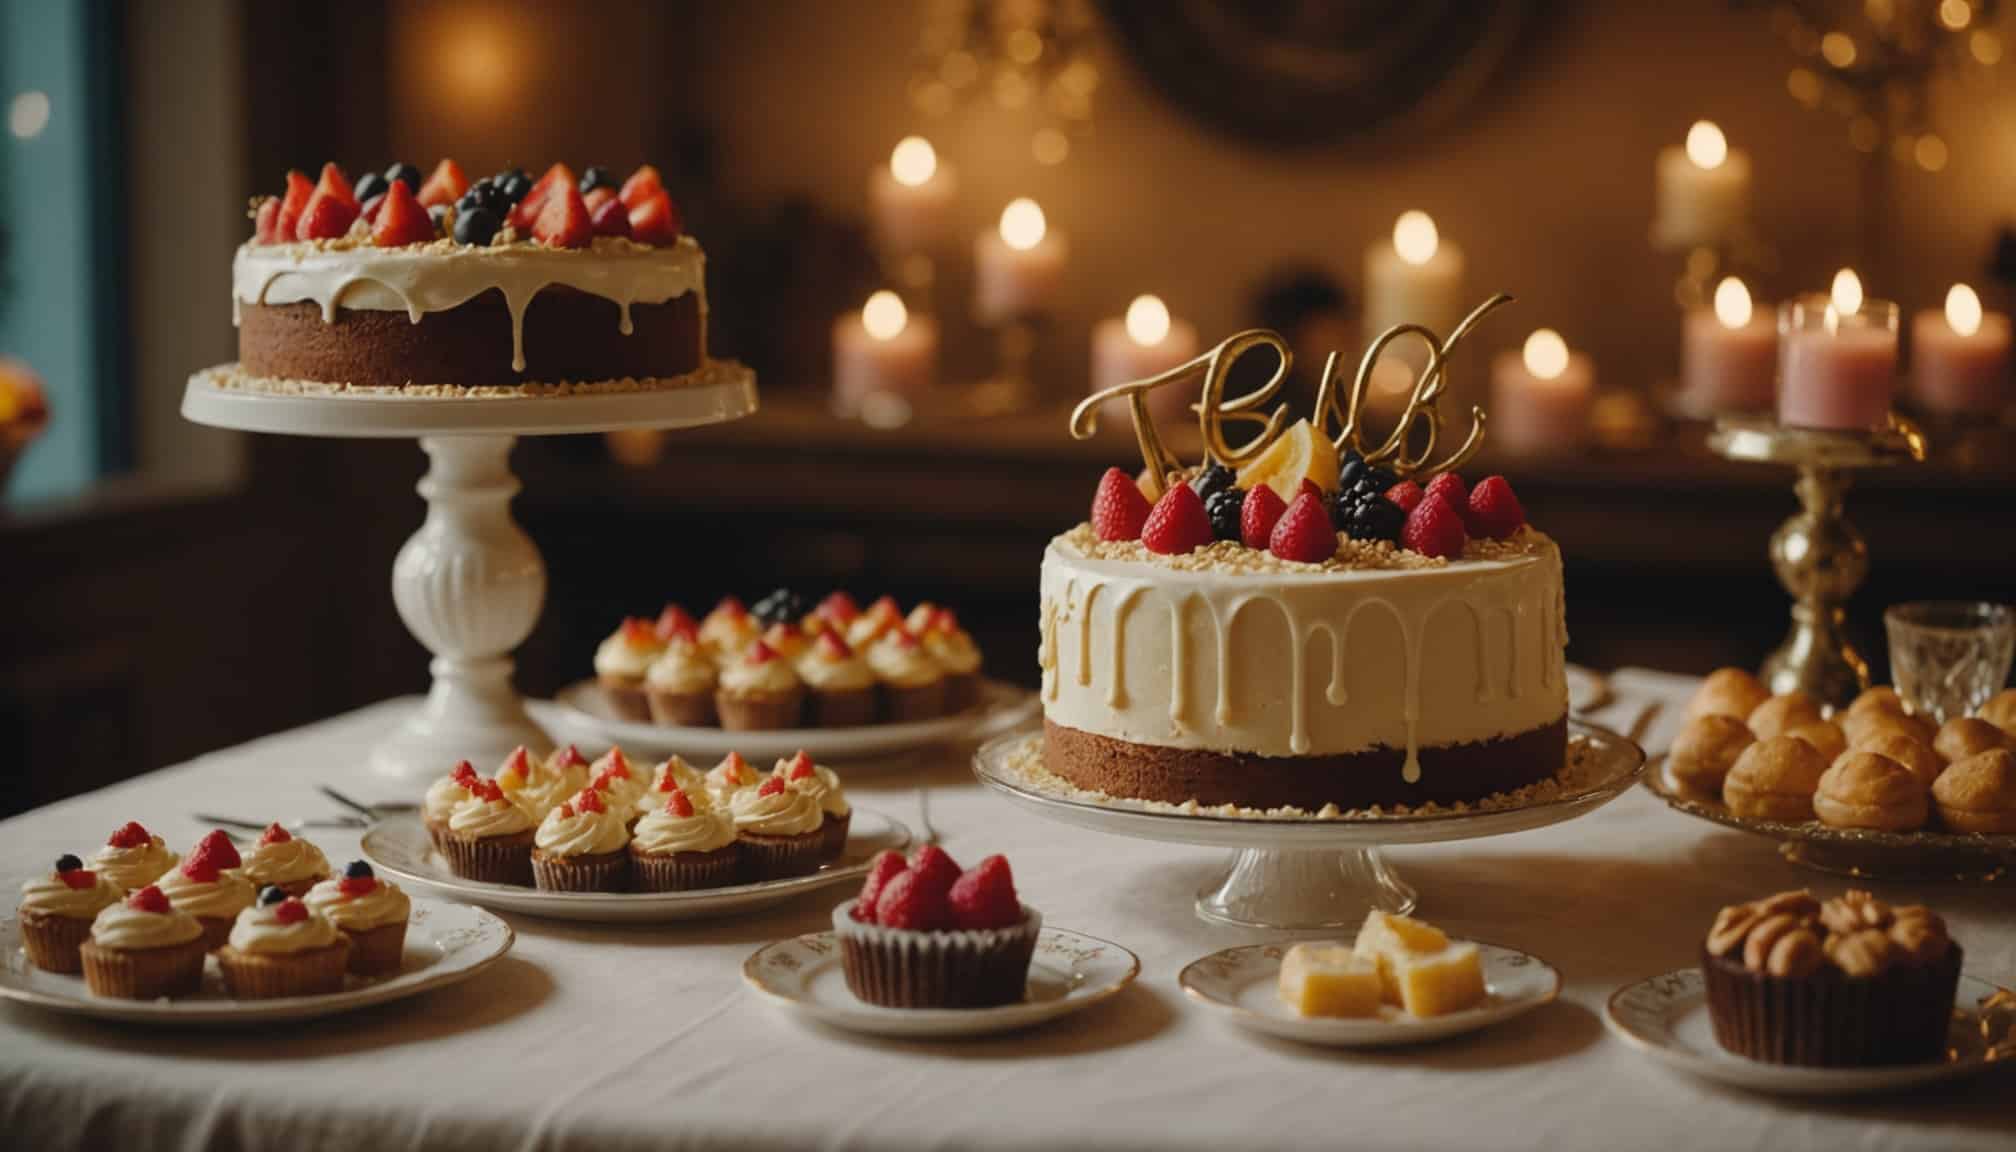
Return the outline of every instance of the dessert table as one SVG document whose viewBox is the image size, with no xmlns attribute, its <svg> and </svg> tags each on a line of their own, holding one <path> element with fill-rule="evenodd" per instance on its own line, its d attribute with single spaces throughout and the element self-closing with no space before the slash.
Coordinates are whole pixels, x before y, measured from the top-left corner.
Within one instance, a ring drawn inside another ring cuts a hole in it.
<svg viewBox="0 0 2016 1152">
<path fill-rule="evenodd" d="M 1053 923 L 1118 941 L 1142 956 L 1141 980 L 1113 1000 L 1038 1031 L 979 1041 L 873 1041 L 801 1025 L 742 988 L 741 962 L 763 942 L 823 927 L 838 894 L 815 895 L 747 919 L 617 928 L 509 916 L 517 948 L 487 974 L 422 999 L 308 1025 L 253 1032 L 157 1032 L 0 1008 L 0 1145 L 25 1148 L 615 1148 L 681 1146 L 1252 1148 L 1320 1143 L 1366 1148 L 2009 1148 L 2016 1139 L 2016 1081 L 2006 1069 L 1910 1095 L 1845 1102 L 1784 1101 L 1684 1080 L 1634 1053 L 1602 1025 L 1603 1002 L 1618 985 L 1689 964 L 1717 907 L 1789 886 L 1842 886 L 1782 862 L 1772 843 L 1681 816 L 1641 787 L 1585 818 L 1526 834 L 1393 852 L 1422 892 L 1421 912 L 1453 933 L 1536 952 L 1565 973 L 1560 1001 L 1483 1033 L 1420 1048 L 1347 1053 L 1255 1037 L 1186 1003 L 1174 980 L 1181 966 L 1216 949 L 1269 937 L 1206 925 L 1191 914 L 1191 893 L 1218 864 L 1218 852 L 1101 836 L 1027 815 L 975 783 L 964 748 L 911 764 L 847 773 L 855 799 L 938 834 L 955 857 L 1008 853 L 1024 895 Z M 341 815 L 314 790 L 324 782 L 371 800 L 387 785 L 367 768 L 367 752 L 419 705 L 400 699 L 252 742 L 0 822 L 0 876 L 23 877 L 136 817 L 180 847 L 200 833 L 196 809 L 261 820 Z M 2016 923 L 2007 887 L 1876 885 L 1880 895 L 1932 902 L 1967 949 L 1968 970 L 2003 984 L 2016 983 Z M 1631 728 L 1659 701 L 1644 740 L 1656 752 L 1673 731 L 1691 680 L 1625 671 L 1595 722 Z M 356 855 L 355 831 L 307 832 L 338 863 Z"/>
</svg>

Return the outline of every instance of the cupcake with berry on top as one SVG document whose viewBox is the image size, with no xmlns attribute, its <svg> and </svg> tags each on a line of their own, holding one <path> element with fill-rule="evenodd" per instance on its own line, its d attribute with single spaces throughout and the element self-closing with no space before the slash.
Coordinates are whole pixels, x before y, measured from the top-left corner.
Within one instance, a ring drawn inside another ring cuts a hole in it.
<svg viewBox="0 0 2016 1152">
<path fill-rule="evenodd" d="M 836 630 L 822 621 L 817 637 L 797 663 L 797 671 L 806 688 L 806 723 L 812 727 L 850 727 L 870 724 L 875 721 L 879 704 L 876 675 L 864 660 L 849 647 Z"/>
<path fill-rule="evenodd" d="M 734 796 L 745 790 L 751 790 L 761 785 L 766 777 L 737 752 L 732 751 L 704 776 L 704 786 L 715 807 L 726 809 L 732 804 Z"/>
<path fill-rule="evenodd" d="M 855 616 L 848 625 L 845 637 L 850 647 L 857 651 L 863 651 L 892 629 L 903 626 L 904 617 L 894 598 L 886 595 L 871 603 L 869 608 Z"/>
<path fill-rule="evenodd" d="M 730 731 L 762 731 L 799 727 L 805 689 L 789 660 L 760 640 L 752 643 L 722 669 L 716 693 L 716 708 L 722 729 Z"/>
<path fill-rule="evenodd" d="M 464 759 L 457 764 L 451 773 L 434 781 L 424 794 L 421 807 L 422 821 L 437 850 L 442 850 L 442 841 L 447 832 L 449 819 L 455 807 L 468 799 L 479 777 L 471 763 Z"/>
<path fill-rule="evenodd" d="M 884 714 L 891 723 L 900 723 L 933 719 L 946 712 L 946 686 L 944 669 L 933 659 L 920 640 L 906 627 L 900 625 L 887 631 L 867 650 L 866 659 L 881 683 Z"/>
<path fill-rule="evenodd" d="M 478 779 L 470 789 L 470 797 L 453 810 L 441 850 L 451 870 L 461 878 L 482 882 L 530 886 L 533 881 L 531 860 L 537 823 L 525 808 L 506 795 L 495 780 Z"/>
<path fill-rule="evenodd" d="M 723 598 L 700 622 L 697 634 L 699 642 L 718 664 L 726 662 L 756 640 L 762 625 L 751 616 L 740 600 L 733 596 Z"/>
<path fill-rule="evenodd" d="M 838 775 L 830 769 L 815 763 L 806 751 L 801 749 L 792 757 L 778 760 L 772 775 L 783 780 L 793 789 L 803 793 L 820 805 L 822 811 L 823 853 L 827 859 L 836 859 L 843 854 L 851 822 L 851 805 L 846 797 Z"/>
<path fill-rule="evenodd" d="M 686 792 L 695 803 L 714 807 L 713 798 L 708 789 L 706 776 L 675 754 L 655 767 L 648 788 L 638 799 L 633 815 L 633 820 L 665 804 L 671 792 L 677 790 Z"/>
<path fill-rule="evenodd" d="M 377 877 L 369 863 L 359 860 L 348 863 L 341 876 L 325 880 L 311 889 L 303 899 L 310 909 L 322 915 L 349 940 L 348 971 L 360 977 L 377 977 L 398 972 L 403 964 L 403 948 L 411 907 L 410 898 L 392 882 Z"/>
<path fill-rule="evenodd" d="M 620 719 L 637 722 L 648 720 L 645 680 L 649 667 L 662 653 L 665 646 L 651 620 L 627 617 L 616 630 L 600 643 L 594 657 L 594 668 L 606 700 Z"/>
<path fill-rule="evenodd" d="M 629 848 L 633 887 L 640 892 L 673 892 L 722 887 L 738 882 L 740 869 L 740 851 L 735 825 L 728 814 L 713 807 L 702 794 L 694 795 L 676 786 L 663 794 L 663 802 L 644 812 L 637 822 Z"/>
<path fill-rule="evenodd" d="M 130 821 L 111 834 L 106 843 L 89 860 L 90 867 L 123 891 L 131 892 L 156 882 L 176 866 L 179 856 L 167 849 L 162 838 L 152 834 L 139 823 Z"/>
<path fill-rule="evenodd" d="M 635 809 L 650 784 L 644 769 L 633 764 L 619 746 L 612 746 L 610 750 L 590 766 L 589 787 L 603 794 L 608 803 L 627 818 Z"/>
<path fill-rule="evenodd" d="M 843 638 L 854 620 L 860 615 L 860 610 L 853 598 L 844 591 L 835 590 L 819 602 L 800 624 L 807 636 L 815 636 L 826 626 L 839 632 Z"/>
<path fill-rule="evenodd" d="M 1040 912 L 1019 900 L 1007 860 L 995 854 L 965 872 L 939 847 L 926 844 L 909 861 L 891 851 L 876 857 L 859 897 L 834 909 L 833 924 L 841 945 L 845 977 L 850 990 L 864 1002 L 892 1008 L 985 1008 L 1021 1002 L 1025 997 L 1028 971 L 1041 925 Z"/>
<path fill-rule="evenodd" d="M 940 608 L 934 612 L 923 629 L 912 629 L 923 641 L 927 654 L 944 670 L 945 709 L 952 713 L 964 712 L 979 703 L 981 694 L 981 672 L 982 654 L 971 636 L 960 627 L 956 616 L 951 610 Z"/>
<path fill-rule="evenodd" d="M 307 840 L 294 836 L 276 822 L 268 825 L 250 853 L 245 856 L 241 869 L 243 876 L 257 888 L 270 885 L 280 888 L 291 896 L 304 896 L 308 890 L 330 876 L 330 866 L 323 852 Z"/>
<path fill-rule="evenodd" d="M 824 857 L 823 811 L 819 803 L 805 793 L 791 788 L 785 780 L 771 775 L 756 788 L 735 793 L 729 806 L 748 869 L 757 880 L 769 880 L 808 874 L 817 871 Z"/>
<path fill-rule="evenodd" d="M 671 633 L 664 651 L 650 666 L 645 676 L 645 689 L 650 717 L 656 724 L 679 727 L 713 726 L 716 722 L 715 697 L 718 673 L 713 659 L 701 644 L 694 629 L 687 626 Z"/>
<path fill-rule="evenodd" d="M 535 822 L 563 800 L 586 785 L 590 777 L 589 763 L 571 744 L 543 758 L 533 757 L 523 745 L 514 749 L 498 772 L 496 779 L 508 798 L 520 805 Z"/>
<path fill-rule="evenodd" d="M 588 787 L 550 811 L 538 827 L 531 856 L 535 886 L 543 890 L 569 892 L 620 892 L 626 890 L 628 878 L 628 807 L 619 809 L 600 792 Z"/>
<path fill-rule="evenodd" d="M 89 937 L 92 925 L 99 913 L 120 900 L 123 892 L 101 873 L 85 868 L 79 857 L 69 853 L 57 858 L 53 871 L 24 883 L 17 913 L 23 948 L 30 962 L 45 971 L 75 974 L 82 970 L 80 948 Z"/>
<path fill-rule="evenodd" d="M 214 829 L 189 851 L 178 869 L 161 878 L 157 886 L 177 910 L 193 915 L 202 927 L 205 950 L 216 950 L 225 944 L 237 915 L 253 903 L 257 889 L 239 870 L 244 861 L 226 833 Z"/>
<path fill-rule="evenodd" d="M 92 922 L 90 936 L 79 949 L 86 985 L 94 995 L 139 1000 L 193 995 L 200 990 L 206 954 L 203 926 L 196 917 L 175 908 L 159 887 L 148 884 L 119 902 L 103 908 Z"/>
<path fill-rule="evenodd" d="M 341 992 L 352 946 L 348 938 L 327 918 L 312 910 L 303 900 L 271 885 L 260 889 L 256 903 L 238 914 L 225 945 L 216 952 L 225 987 L 239 999 L 267 999 Z"/>
</svg>

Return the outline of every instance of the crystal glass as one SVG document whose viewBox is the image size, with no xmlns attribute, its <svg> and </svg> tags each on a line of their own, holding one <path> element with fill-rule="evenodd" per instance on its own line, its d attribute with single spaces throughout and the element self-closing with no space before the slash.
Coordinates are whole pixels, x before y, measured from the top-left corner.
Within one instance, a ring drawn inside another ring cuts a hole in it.
<svg viewBox="0 0 2016 1152">
<path fill-rule="evenodd" d="M 1893 682 L 1902 700 L 1913 712 L 1930 716 L 1942 724 L 1950 718 L 1973 714 L 2006 683 L 2016 652 L 2016 611 L 2008 606 L 1981 602 L 1929 601 L 1895 605 L 1886 611 L 1885 620 Z"/>
</svg>

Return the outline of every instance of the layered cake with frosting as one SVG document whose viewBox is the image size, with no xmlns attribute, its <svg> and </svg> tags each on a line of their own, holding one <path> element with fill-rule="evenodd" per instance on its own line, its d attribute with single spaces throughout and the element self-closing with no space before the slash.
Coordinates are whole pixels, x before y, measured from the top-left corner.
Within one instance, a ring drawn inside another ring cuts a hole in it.
<svg viewBox="0 0 2016 1152">
<path fill-rule="evenodd" d="M 239 329 L 239 363 L 212 373 L 217 385 L 271 391 L 390 390 L 425 394 L 674 386 L 706 367 L 705 253 L 681 228 L 680 215 L 656 171 L 645 165 L 620 183 L 599 167 L 577 174 L 557 163 L 535 180 L 515 168 L 471 183 L 452 160 L 443 160 L 428 177 L 406 164 L 350 181 L 336 164 L 325 165 L 317 182 L 291 171 L 284 194 L 254 201 L 255 237 L 239 248 L 233 262 L 234 319 Z"/>
</svg>

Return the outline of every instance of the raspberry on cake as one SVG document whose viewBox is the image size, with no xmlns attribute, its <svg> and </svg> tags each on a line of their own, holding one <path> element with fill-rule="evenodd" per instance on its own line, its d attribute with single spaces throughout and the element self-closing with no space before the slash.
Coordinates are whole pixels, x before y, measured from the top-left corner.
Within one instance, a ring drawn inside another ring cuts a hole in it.
<svg viewBox="0 0 2016 1152">
<path fill-rule="evenodd" d="M 1008 862 L 1000 855 L 989 856 L 965 871 L 940 847 L 926 844 L 907 861 L 895 852 L 882 852 L 873 861 L 859 897 L 834 909 L 832 920 L 841 945 L 846 982 L 855 996 L 871 1004 L 899 1008 L 980 1008 L 1020 1002 L 1025 996 L 1028 969 L 1041 925 L 1041 914 L 1020 900 Z"/>
</svg>

